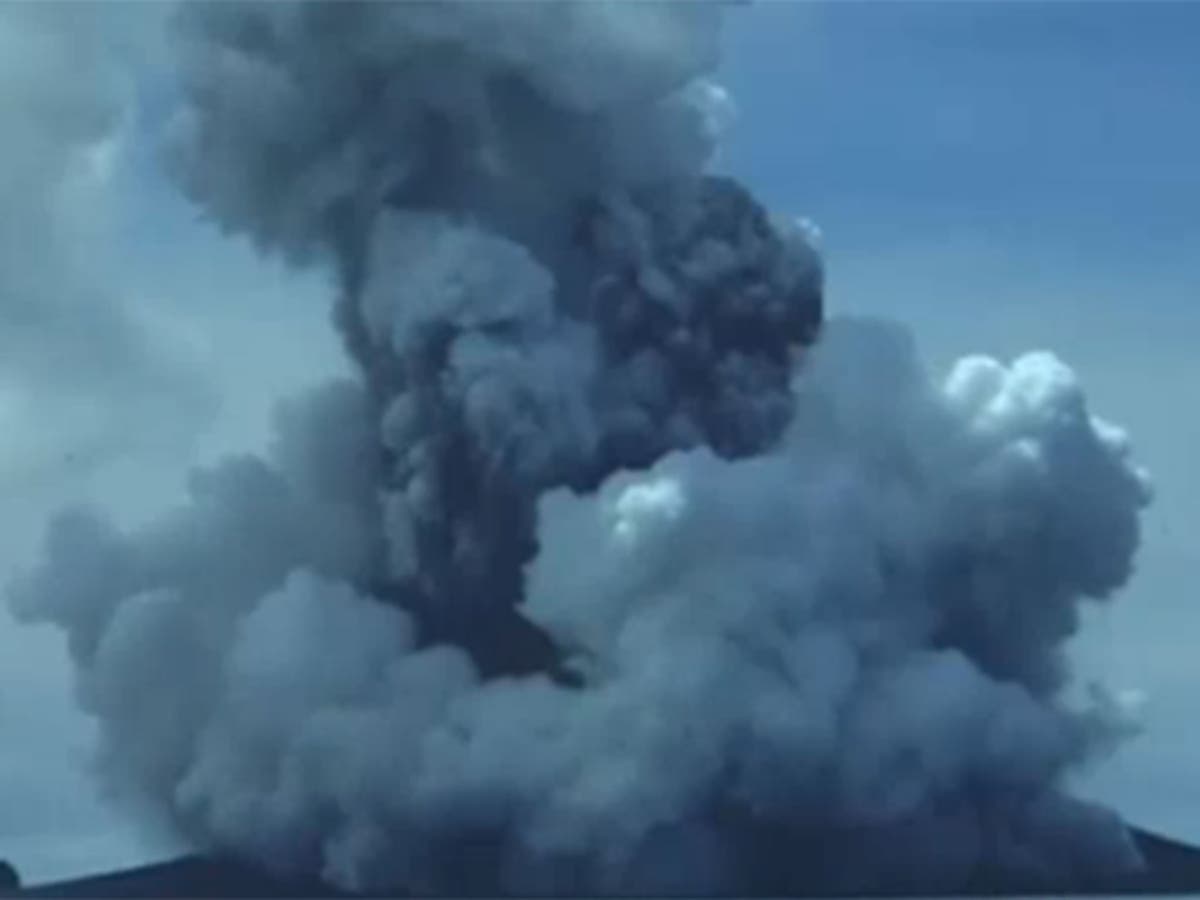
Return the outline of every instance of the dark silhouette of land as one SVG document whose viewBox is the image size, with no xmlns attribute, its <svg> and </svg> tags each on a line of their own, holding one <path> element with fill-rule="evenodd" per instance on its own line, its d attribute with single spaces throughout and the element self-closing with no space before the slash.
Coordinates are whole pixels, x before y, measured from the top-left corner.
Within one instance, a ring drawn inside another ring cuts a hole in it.
<svg viewBox="0 0 1200 900">
<path fill-rule="evenodd" d="M 180 898 L 184 897 L 305 898 L 350 896 L 317 881 L 293 881 L 275 878 L 249 864 L 225 860 L 191 856 L 172 861 L 58 883 L 19 888 L 16 873 L 6 867 L 11 876 L 0 884 L 0 895 L 20 897 L 70 898 Z M 1135 828 L 1134 836 L 1148 864 L 1145 872 L 1112 883 L 1081 886 L 1073 890 L 1057 886 L 1012 883 L 983 876 L 973 879 L 974 883 L 953 889 L 876 891 L 868 895 L 856 891 L 855 896 L 889 897 L 918 896 L 1014 896 L 1040 894 L 1172 895 L 1200 893 L 1200 848 Z M 785 893 L 797 897 L 806 895 L 806 885 L 798 884 Z M 820 896 L 837 896 L 837 892 L 817 891 Z M 0 875 L 6 864 L 0 863 Z"/>
<path fill-rule="evenodd" d="M 6 896 L 60 898 L 206 898 L 210 897 L 277 898 L 289 897 L 304 898 L 344 896 L 319 882 L 291 881 L 275 878 L 255 867 L 235 861 L 189 856 L 180 859 L 83 878 L 43 885 L 32 885 L 16 891 L 6 892 Z"/>
</svg>

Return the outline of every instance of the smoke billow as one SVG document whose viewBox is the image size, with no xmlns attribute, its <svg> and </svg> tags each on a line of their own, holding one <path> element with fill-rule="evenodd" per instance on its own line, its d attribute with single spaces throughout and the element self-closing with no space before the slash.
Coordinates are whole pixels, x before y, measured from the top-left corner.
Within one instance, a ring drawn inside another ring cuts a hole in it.
<svg viewBox="0 0 1200 900">
<path fill-rule="evenodd" d="M 196 843 L 327 878 L 346 888 L 439 891 L 741 891 L 964 885 L 988 872 L 1065 884 L 1137 867 L 1139 858 L 1117 817 L 1065 796 L 1061 777 L 1104 747 L 1115 727 L 1100 710 L 1068 707 L 1063 649 L 1082 601 L 1108 598 L 1129 576 L 1148 486 L 1118 429 L 1092 416 L 1072 372 L 1050 355 L 964 359 L 940 382 L 925 372 L 904 330 L 884 323 L 822 320 L 822 268 L 805 227 L 769 214 L 735 182 L 706 173 L 729 103 L 711 83 L 723 8 L 703 3 L 190 3 L 177 18 L 185 98 L 169 155 L 183 190 L 221 226 L 337 277 L 336 323 L 361 376 L 280 406 L 273 450 L 195 473 L 185 505 L 144 530 L 122 533 L 97 511 L 66 512 L 49 531 L 44 558 L 11 587 L 17 611 L 64 627 L 79 669 L 79 697 L 102 725 L 101 769 L 114 786 L 156 804 Z"/>
</svg>

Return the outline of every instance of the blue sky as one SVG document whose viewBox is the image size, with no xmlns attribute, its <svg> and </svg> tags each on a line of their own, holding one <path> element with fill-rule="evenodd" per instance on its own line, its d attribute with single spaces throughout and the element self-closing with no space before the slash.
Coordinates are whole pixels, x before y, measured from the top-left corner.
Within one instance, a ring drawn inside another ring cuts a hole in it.
<svg viewBox="0 0 1200 900">
<path fill-rule="evenodd" d="M 1200 841 L 1200 723 L 1194 713 L 1200 612 L 1192 586 L 1200 557 L 1194 538 L 1200 505 L 1200 431 L 1192 395 L 1200 379 L 1200 251 L 1200 53 L 1200 4 L 1136 2 L 761 2 L 731 15 L 723 77 L 741 112 L 723 148 L 722 167 L 743 179 L 767 206 L 814 219 L 824 231 L 831 311 L 881 314 L 910 323 L 935 370 L 963 353 L 1054 349 L 1081 372 L 1097 412 L 1127 426 L 1158 487 L 1137 577 L 1127 592 L 1090 620 L 1075 649 L 1081 675 L 1146 690 L 1147 733 L 1083 781 L 1081 788 L 1111 802 L 1136 822 Z M 163 103 L 160 69 L 150 65 L 141 85 L 142 119 L 128 123 L 112 175 L 117 235 L 110 255 L 130 304 L 153 313 L 154 327 L 170 333 L 172 353 L 215 378 L 220 405 L 189 412 L 193 459 L 261 443 L 271 399 L 340 366 L 327 319 L 326 289 L 317 277 L 260 261 L 244 244 L 222 238 L 201 223 L 166 184 L 147 139 Z M 62 773 L 82 760 L 88 731 L 71 712 L 65 664 L 50 635 L 13 632 L 6 622 L 0 628 L 0 722 L 44 741 L 60 816 L 45 813 L 46 834 L 67 823 L 72 841 L 30 835 L 18 846 L 12 824 L 0 820 L 0 834 L 27 874 L 64 874 L 137 857 L 134 839 L 101 837 L 110 826 L 93 805 L 71 806 L 79 784 Z M 0 528 L 0 568 L 29 553 L 47 510 L 68 497 L 96 498 L 132 520 L 173 503 L 182 479 L 178 443 L 150 444 L 102 469 L 49 469 L 7 486 Z M 0 754 L 0 782 L 34 784 L 30 760 Z"/>
<path fill-rule="evenodd" d="M 765 3 L 734 16 L 727 76 L 744 114 L 726 149 L 729 165 L 774 198 L 806 207 L 840 241 L 888 241 L 908 230 L 978 229 L 997 239 L 1019 240 L 1051 233 L 1062 244 L 1157 252 L 1159 243 L 1175 243 L 1192 224 L 1200 189 L 1195 88 L 1200 82 L 1200 58 L 1194 53 L 1200 6 L 1182 3 L 854 2 L 840 5 Z"/>
</svg>

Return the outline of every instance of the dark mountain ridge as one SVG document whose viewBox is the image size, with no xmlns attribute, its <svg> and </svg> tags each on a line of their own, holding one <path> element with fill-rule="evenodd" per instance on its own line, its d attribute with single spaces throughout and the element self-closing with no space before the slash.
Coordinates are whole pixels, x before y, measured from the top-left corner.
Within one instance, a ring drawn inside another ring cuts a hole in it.
<svg viewBox="0 0 1200 900">
<path fill-rule="evenodd" d="M 188 897 L 303 898 L 352 896 L 315 880 L 292 880 L 275 878 L 257 867 L 242 862 L 194 855 L 170 861 L 66 881 L 1 891 L 5 896 L 54 898 L 103 897 Z M 1146 871 L 1110 883 L 1082 885 L 1070 889 L 1061 885 L 1021 884 L 979 872 L 968 884 L 949 889 L 944 886 L 923 890 L 876 890 L 869 893 L 854 891 L 853 896 L 887 897 L 924 896 L 1008 896 L 1105 894 L 1110 895 L 1175 895 L 1200 893 L 1200 848 L 1140 829 L 1133 829 L 1134 837 L 1146 860 Z M 840 896 L 838 891 L 814 891 L 798 883 L 785 892 L 793 896 Z"/>
</svg>

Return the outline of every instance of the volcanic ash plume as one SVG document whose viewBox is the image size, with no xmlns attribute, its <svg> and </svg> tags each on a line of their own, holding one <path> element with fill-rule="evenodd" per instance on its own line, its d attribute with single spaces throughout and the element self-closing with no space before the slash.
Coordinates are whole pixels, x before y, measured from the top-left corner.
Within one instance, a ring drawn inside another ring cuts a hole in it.
<svg viewBox="0 0 1200 900">
<path fill-rule="evenodd" d="M 184 190 L 222 226 L 337 276 L 336 322 L 361 375 L 280 406 L 273 451 L 195 473 L 187 504 L 143 531 L 123 534 L 98 512 L 67 512 L 51 528 L 43 561 L 12 586 L 14 608 L 68 632 L 84 704 L 102 723 L 101 769 L 116 788 L 153 802 L 201 846 L 248 855 L 283 870 L 321 875 L 346 888 L 439 891 L 767 891 L 965 884 L 990 872 L 1066 884 L 1137 866 L 1137 855 L 1116 817 L 1064 796 L 1059 781 L 1112 737 L 1104 712 L 1065 706 L 1063 648 L 1083 599 L 1105 599 L 1128 578 L 1148 486 L 1118 429 L 1092 416 L 1071 371 L 1050 355 L 964 359 L 940 382 L 926 375 L 904 330 L 881 322 L 829 321 L 821 331 L 821 269 L 805 228 L 768 214 L 737 183 L 705 174 L 729 101 L 703 78 L 715 66 L 720 7 L 697 3 L 188 4 L 178 20 L 186 98 L 170 156 Z"/>
</svg>

